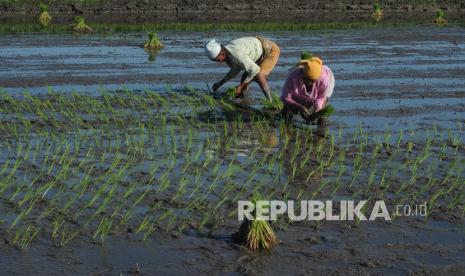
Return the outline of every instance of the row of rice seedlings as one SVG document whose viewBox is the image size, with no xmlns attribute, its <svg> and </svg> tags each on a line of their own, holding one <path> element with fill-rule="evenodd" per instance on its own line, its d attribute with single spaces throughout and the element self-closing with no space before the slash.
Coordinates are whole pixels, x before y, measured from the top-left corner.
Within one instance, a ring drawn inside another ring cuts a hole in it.
<svg viewBox="0 0 465 276">
<path fill-rule="evenodd" d="M 210 129 L 214 135 L 206 138 L 204 146 L 196 148 L 201 150 L 188 150 L 196 147 L 189 145 L 188 141 L 199 140 L 194 138 L 192 133 L 191 138 L 176 137 L 173 132 L 175 128 L 167 128 L 165 124 L 159 132 L 153 135 L 160 137 L 161 135 L 166 141 L 170 141 L 170 146 L 165 149 L 164 162 L 169 166 L 161 171 L 162 175 L 159 187 L 159 195 L 165 191 L 167 191 L 171 184 L 175 184 L 171 178 L 178 163 L 179 157 L 188 157 L 183 160 L 194 160 L 183 164 L 186 172 L 193 172 L 192 178 L 196 180 L 192 192 L 189 194 L 196 199 L 197 208 L 194 203 L 191 209 L 194 210 L 199 207 L 198 203 L 203 199 L 209 198 L 208 195 L 215 194 L 220 194 L 215 205 L 217 210 L 224 203 L 229 201 L 225 193 L 221 196 L 223 189 L 223 182 L 230 181 L 233 174 L 220 174 L 220 164 L 212 160 L 220 160 L 225 157 L 219 155 L 220 149 L 224 144 L 229 144 L 227 152 L 233 152 L 237 151 L 239 144 L 237 140 L 244 138 L 231 134 L 227 128 L 225 132 L 225 124 L 217 125 L 208 123 L 205 127 Z M 244 197 L 246 192 L 266 188 L 263 178 L 256 177 L 261 169 L 268 166 L 272 168 L 277 167 L 272 163 L 278 163 L 282 164 L 283 159 L 290 159 L 293 166 L 299 164 L 300 158 L 298 152 L 307 148 L 303 146 L 308 144 L 307 139 L 304 138 L 305 142 L 302 142 L 300 137 L 308 137 L 308 134 L 299 132 L 301 130 L 294 130 L 294 134 L 285 133 L 281 139 L 281 144 L 282 148 L 278 153 L 279 158 L 271 158 L 266 155 L 262 155 L 260 149 L 254 148 L 250 155 L 248 162 L 252 163 L 247 169 L 248 176 L 242 194 L 239 192 L 237 198 Z M 146 125 L 141 123 L 140 118 L 137 118 L 129 123 L 139 130 L 138 136 L 126 136 L 120 140 L 126 140 L 127 151 L 123 154 L 129 156 L 126 167 L 120 168 L 119 172 L 113 169 L 109 170 L 110 174 L 122 175 L 139 161 L 136 157 L 141 155 L 142 161 L 145 157 L 141 150 L 146 147 L 145 142 L 148 138 L 146 136 Z M 324 170 L 331 170 L 336 162 L 334 156 L 337 156 L 334 136 L 330 136 L 327 144 L 318 144 L 312 148 L 316 149 L 316 158 L 319 162 L 320 170 L 322 176 Z M 50 152 L 51 157 L 47 158 L 49 164 L 42 167 L 49 173 L 53 173 L 59 175 L 66 176 L 66 168 L 60 172 L 53 169 L 57 164 L 64 163 L 71 164 L 65 161 L 70 151 L 70 145 L 65 142 L 59 140 L 66 136 L 62 136 L 59 138 L 53 138 L 59 145 L 60 157 L 57 152 Z M 105 185 L 103 179 L 96 183 L 102 183 L 106 187 L 102 191 L 105 196 L 99 204 L 95 206 L 95 210 L 101 210 L 94 214 L 92 218 L 103 222 L 99 213 L 105 210 L 109 200 L 107 199 L 105 204 L 105 198 L 112 198 L 116 196 L 116 186 Z M 215 149 L 215 154 L 209 158 L 205 158 L 202 166 L 203 170 L 190 169 L 191 164 L 195 164 L 202 154 L 197 153 L 209 148 Z M 176 198 L 180 198 L 188 191 L 187 178 L 184 176 L 178 184 L 181 184 L 172 188 L 175 192 Z M 368 147 L 368 140 L 364 132 L 360 132 L 359 136 L 363 138 L 357 140 L 361 143 L 358 147 L 363 149 L 360 152 L 360 159 L 366 155 L 364 149 Z M 112 230 L 108 227 L 110 221 L 107 221 L 96 229 L 100 229 L 95 237 L 104 238 Z M 264 121 L 257 118 L 252 121 L 253 129 L 262 129 L 266 132 L 271 127 Z M 199 193 L 203 179 L 202 175 L 212 177 L 209 184 L 203 192 Z M 179 118 L 174 122 L 182 129 L 188 129 L 187 119 Z M 234 133 L 241 133 L 241 129 L 248 127 L 239 118 L 234 125 L 239 128 Z M 138 195 L 136 199 L 136 204 L 141 203 L 148 194 L 148 189 L 145 189 L 143 193 Z M 172 216 L 165 212 L 165 217 L 169 217 L 169 221 L 170 227 L 176 223 L 176 216 Z M 322 190 L 328 186 L 329 181 L 322 181 L 315 194 Z M 427 146 L 418 160 L 423 162 L 424 156 L 427 156 L 431 146 Z M 62 208 L 65 212 L 69 212 L 69 205 L 74 204 L 69 200 L 63 204 Z M 374 147 L 372 153 L 375 157 L 379 155 L 379 151 L 382 146 L 380 144 Z M 252 135 L 244 135 L 249 144 L 253 142 Z M 12 153 L 23 152 L 29 152 L 18 145 L 18 149 Z M 297 174 L 293 168 L 294 172 L 289 173 L 289 179 L 294 179 Z M 105 152 L 103 152 L 100 163 L 106 163 Z M 147 128 L 153 129 L 158 126 L 147 124 Z M 339 171 L 338 179 L 343 177 L 344 172 Z M 370 186 L 373 186 L 374 174 L 370 179 Z M 234 189 L 235 185 L 230 184 L 227 189 L 230 190 Z M 255 183 L 253 190 L 245 187 L 251 187 L 250 183 Z M 105 131 L 110 136 L 111 129 L 107 128 Z M 290 147 L 291 150 L 289 158 L 286 151 Z M 99 147 L 103 147 L 103 143 L 95 143 Z M 205 207 L 200 207 L 201 212 L 206 211 Z M 276 184 L 283 184 L 283 181 L 276 181 Z M 285 185 L 289 185 L 289 181 L 284 180 Z M 125 197 L 129 200 L 134 197 L 130 196 Z M 125 220 L 131 217 L 129 212 Z M 132 108 L 137 105 L 132 102 Z M 204 169 L 211 167 L 208 172 Z M 345 168 L 340 165 L 336 168 Z M 181 149 L 187 149 L 183 153 Z M 236 185 L 236 189 L 242 186 Z M 282 191 L 288 191 L 284 187 Z M 88 112 L 98 112 L 92 110 Z M 118 112 L 113 109 L 113 113 Z M 165 114 L 165 118 L 170 115 Z M 389 137 L 389 133 L 384 136 Z M 256 158 L 260 154 L 261 158 Z M 139 104 L 142 100 L 138 99 Z M 291 143 L 291 139 L 295 141 Z M 214 166 L 210 166 L 213 162 Z M 232 164 L 232 161 L 227 165 Z M 383 140 L 390 140 L 386 138 Z"/>
</svg>

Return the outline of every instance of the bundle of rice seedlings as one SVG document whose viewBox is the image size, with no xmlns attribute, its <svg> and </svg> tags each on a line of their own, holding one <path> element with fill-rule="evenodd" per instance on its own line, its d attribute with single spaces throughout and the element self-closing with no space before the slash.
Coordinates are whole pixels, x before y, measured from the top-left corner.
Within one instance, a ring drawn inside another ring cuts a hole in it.
<svg viewBox="0 0 465 276">
<path fill-rule="evenodd" d="M 39 24 L 43 27 L 47 27 L 52 19 L 48 12 L 48 7 L 46 4 L 40 3 L 39 7 L 40 13 L 38 20 Z"/>
<path fill-rule="evenodd" d="M 382 19 L 383 15 L 382 8 L 381 10 L 381 5 L 379 3 L 375 2 L 373 5 L 373 13 L 371 15 L 372 19 L 376 22 L 378 22 Z"/>
<path fill-rule="evenodd" d="M 302 51 L 300 56 L 300 60 L 310 59 L 313 57 L 313 53 L 312 55 L 311 53 L 306 51 Z M 291 68 L 288 70 L 290 71 L 300 66 L 298 62 L 296 65 L 295 65 Z"/>
<path fill-rule="evenodd" d="M 156 33 L 155 32 L 151 32 L 148 34 L 149 40 L 144 44 L 144 48 L 154 50 L 158 50 L 164 47 L 164 46 L 159 39 Z"/>
<path fill-rule="evenodd" d="M 444 11 L 443 11 L 439 9 L 436 13 L 436 18 L 433 19 L 433 23 L 440 26 L 446 25 L 448 23 L 447 20 L 444 19 L 444 15 L 445 15 Z"/>
<path fill-rule="evenodd" d="M 235 242 L 245 246 L 252 251 L 255 251 L 259 249 L 270 249 L 279 242 L 271 226 L 268 221 L 265 220 L 255 219 L 251 221 L 246 219 L 242 223 L 238 232 L 234 233 L 232 237 Z M 258 200 L 253 200 L 255 207 L 257 206 L 255 202 Z M 255 210 L 253 215 L 255 216 Z"/>
<path fill-rule="evenodd" d="M 300 60 L 311 59 L 313 56 L 314 55 L 306 51 L 302 51 L 301 56 Z"/>
<path fill-rule="evenodd" d="M 76 33 L 81 33 L 83 34 L 92 32 L 92 28 L 85 24 L 85 20 L 84 18 L 80 16 L 76 16 L 74 19 L 75 23 L 74 30 Z"/>
<path fill-rule="evenodd" d="M 284 107 L 284 105 L 279 96 L 273 94 L 272 96 L 272 100 L 271 101 L 268 99 L 264 99 L 262 100 L 262 104 L 264 109 L 281 111 Z"/>
<path fill-rule="evenodd" d="M 236 97 L 236 89 L 235 87 L 231 87 L 227 89 L 225 95 L 223 96 L 227 99 L 232 99 Z"/>
<path fill-rule="evenodd" d="M 327 106 L 320 110 L 320 111 L 312 113 L 307 119 L 307 122 L 310 122 L 315 120 L 319 118 L 325 118 L 331 116 L 335 111 L 335 110 L 331 105 L 327 105 Z"/>
</svg>

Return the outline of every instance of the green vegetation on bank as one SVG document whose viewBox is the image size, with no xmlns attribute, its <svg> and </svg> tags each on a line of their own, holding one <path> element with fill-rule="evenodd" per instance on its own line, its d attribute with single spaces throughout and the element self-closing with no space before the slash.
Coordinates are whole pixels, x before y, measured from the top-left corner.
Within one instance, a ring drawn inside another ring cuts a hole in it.
<svg viewBox="0 0 465 276">
<path fill-rule="evenodd" d="M 414 22 L 394 23 L 387 23 L 383 22 L 382 24 L 370 22 L 354 22 L 352 23 L 309 23 L 305 24 L 301 23 L 234 23 L 212 24 L 195 24 L 179 23 L 157 24 L 108 24 L 92 23 L 93 32 L 103 34 L 108 33 L 131 32 L 170 31 L 302 31 L 325 30 L 347 29 L 368 28 L 391 27 L 418 26 L 419 24 Z M 17 24 L 7 23 L 5 24 L 0 24 L 0 34 L 37 33 L 63 34 L 72 32 L 72 26 L 68 24 L 57 24 L 49 25 L 46 30 L 36 24 L 27 24 L 21 23 Z"/>
</svg>

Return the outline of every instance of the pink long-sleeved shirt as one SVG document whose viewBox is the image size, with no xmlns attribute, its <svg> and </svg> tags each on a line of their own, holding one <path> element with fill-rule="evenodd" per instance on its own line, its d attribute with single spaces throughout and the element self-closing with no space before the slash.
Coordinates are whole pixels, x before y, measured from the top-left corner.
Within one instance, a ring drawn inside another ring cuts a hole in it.
<svg viewBox="0 0 465 276">
<path fill-rule="evenodd" d="M 326 66 L 323 66 L 320 78 L 313 83 L 311 90 L 308 91 L 303 79 L 303 67 L 297 67 L 290 72 L 282 89 L 281 98 L 284 104 L 297 110 L 301 110 L 303 106 L 307 108 L 314 106 L 318 110 L 324 107 L 326 99 L 324 94 L 330 84 L 332 73 L 330 69 Z"/>
</svg>

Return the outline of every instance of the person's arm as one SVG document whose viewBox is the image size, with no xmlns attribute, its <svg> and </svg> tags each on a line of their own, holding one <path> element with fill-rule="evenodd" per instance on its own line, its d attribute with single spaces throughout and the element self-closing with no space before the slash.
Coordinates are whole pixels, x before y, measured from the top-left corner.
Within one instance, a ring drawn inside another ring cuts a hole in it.
<svg viewBox="0 0 465 276">
<path fill-rule="evenodd" d="M 322 93 L 322 95 L 317 98 L 314 102 L 315 112 L 317 112 L 324 108 L 327 101 L 327 97 Z"/>
<path fill-rule="evenodd" d="M 217 90 L 223 85 L 231 79 L 235 77 L 241 70 L 241 68 L 237 67 L 231 67 L 229 71 L 222 80 L 221 80 L 213 85 L 213 90 L 215 91 Z"/>
<path fill-rule="evenodd" d="M 291 94 L 289 93 L 285 94 L 287 95 L 283 95 L 282 94 L 281 99 L 285 105 L 289 106 L 302 112 L 308 112 L 307 108 L 306 108 L 302 105 L 293 99 Z"/>
<path fill-rule="evenodd" d="M 315 112 L 317 112 L 321 110 L 325 107 L 327 100 L 328 102 L 328 97 L 326 97 L 328 88 L 332 85 L 334 88 L 334 83 L 331 83 L 332 72 L 331 71 L 328 67 L 324 66 L 323 71 L 320 78 L 319 78 L 317 82 L 312 85 L 316 85 L 317 91 L 317 98 L 313 101 L 313 105 L 315 108 Z"/>
<path fill-rule="evenodd" d="M 325 93 L 330 83 L 329 84 L 330 78 L 328 77 L 323 77 L 325 78 L 320 79 L 317 88 L 318 89 L 317 94 L 318 95 L 316 99 L 314 100 L 313 105 L 315 109 L 315 112 L 317 112 L 324 108 L 327 101 L 327 96 L 326 98 Z"/>
</svg>

